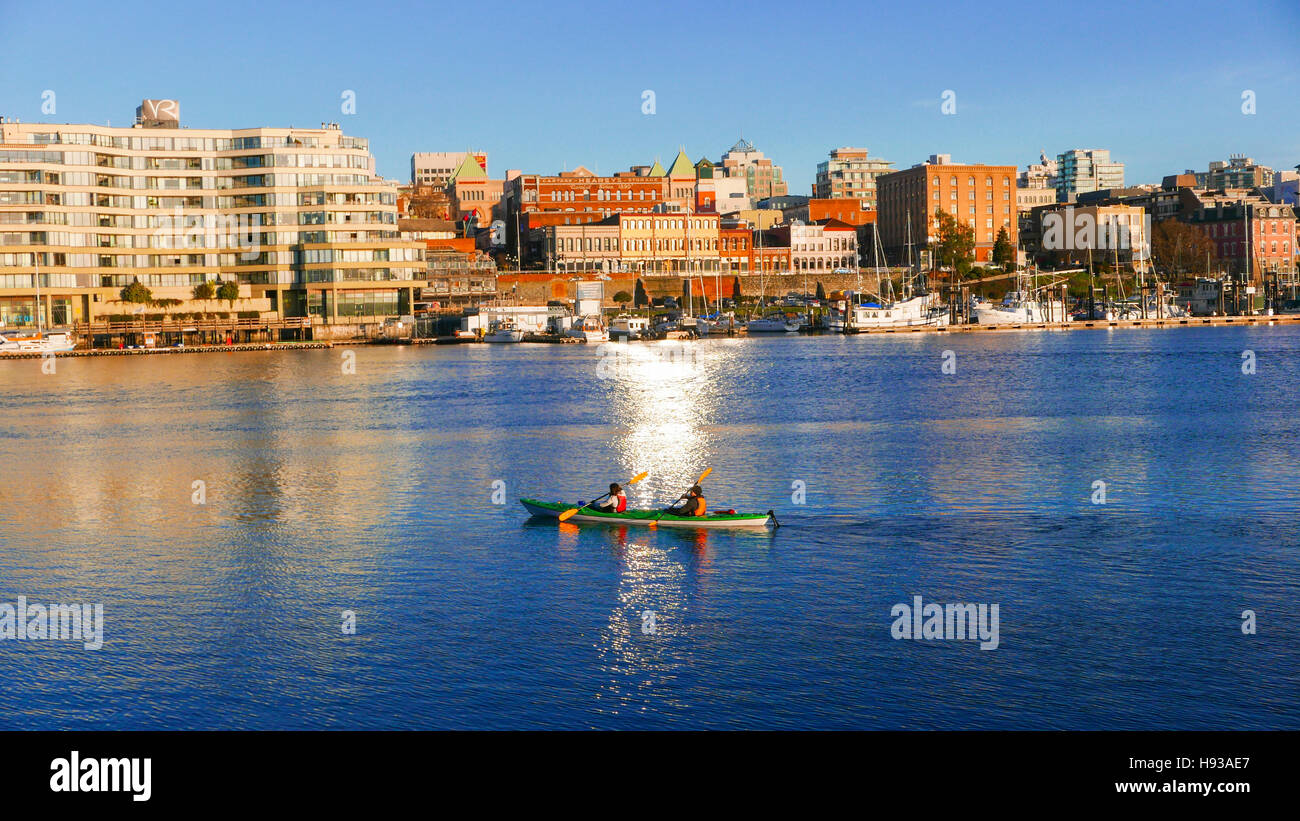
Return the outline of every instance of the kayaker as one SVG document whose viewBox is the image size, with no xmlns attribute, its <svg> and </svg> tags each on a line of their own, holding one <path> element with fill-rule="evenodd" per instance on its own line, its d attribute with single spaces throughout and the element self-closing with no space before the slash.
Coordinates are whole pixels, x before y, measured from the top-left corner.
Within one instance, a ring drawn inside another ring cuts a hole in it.
<svg viewBox="0 0 1300 821">
<path fill-rule="evenodd" d="M 695 485 L 688 491 L 687 498 L 679 504 L 669 508 L 668 512 L 678 516 L 706 516 L 706 503 L 701 486 Z"/>
<path fill-rule="evenodd" d="M 626 511 L 627 507 L 627 497 L 620 484 L 616 483 L 610 483 L 610 491 L 607 499 L 592 506 L 595 509 L 602 512 L 611 512 L 622 513 Z"/>
</svg>

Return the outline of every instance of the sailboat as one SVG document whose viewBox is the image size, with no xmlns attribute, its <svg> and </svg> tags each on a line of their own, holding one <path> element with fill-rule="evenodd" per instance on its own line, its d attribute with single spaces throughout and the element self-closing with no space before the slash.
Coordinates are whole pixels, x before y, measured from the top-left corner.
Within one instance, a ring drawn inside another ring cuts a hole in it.
<svg viewBox="0 0 1300 821">
<path fill-rule="evenodd" d="M 73 351 L 75 346 L 67 332 L 58 331 L 44 332 L 42 319 L 40 287 L 39 261 L 34 259 L 35 269 L 36 307 L 37 331 L 35 336 L 14 331 L 0 334 L 0 352 L 33 352 L 48 353 Z"/>
<path fill-rule="evenodd" d="M 830 311 L 829 330 L 842 333 L 857 333 L 865 330 L 913 327 L 942 328 L 948 325 L 948 312 L 940 307 L 937 295 L 929 292 L 915 293 L 910 276 L 904 278 L 902 299 L 895 299 L 892 280 L 882 279 L 878 228 L 873 224 L 873 250 L 877 282 L 877 302 L 861 302 L 859 294 L 855 293 L 853 302 L 845 300 L 838 309 Z M 908 225 L 908 241 L 909 259 L 911 250 L 910 219 Z M 888 297 L 884 292 L 887 283 Z"/>
</svg>

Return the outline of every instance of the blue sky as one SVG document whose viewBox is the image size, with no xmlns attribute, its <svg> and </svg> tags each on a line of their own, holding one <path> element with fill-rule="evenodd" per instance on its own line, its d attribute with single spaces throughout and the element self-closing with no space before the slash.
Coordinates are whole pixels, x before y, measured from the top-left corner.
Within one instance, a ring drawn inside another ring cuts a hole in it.
<svg viewBox="0 0 1300 821">
<path fill-rule="evenodd" d="M 547 173 L 582 165 L 605 174 L 660 157 L 667 163 L 683 144 L 691 158 L 717 157 L 743 134 L 785 169 L 792 193 L 807 194 L 818 162 L 836 145 L 860 146 L 905 168 L 933 153 L 951 153 L 955 161 L 1026 165 L 1044 149 L 1051 155 L 1076 146 L 1107 148 L 1128 166 L 1127 182 L 1146 182 L 1240 152 L 1282 169 L 1300 164 L 1300 4 L 1293 0 L 1081 3 L 1062 15 L 1050 3 L 995 0 L 988 2 L 679 2 L 365 3 L 22 3 L 0 0 L 0 113 L 30 121 L 129 124 L 142 97 L 179 98 L 183 124 L 199 127 L 306 126 L 337 120 L 346 133 L 368 137 L 382 175 L 406 180 L 412 151 L 486 149 L 494 178 L 510 167 Z M 55 91 L 55 115 L 40 113 L 44 90 Z M 341 94 L 356 93 L 356 114 L 341 114 Z M 941 114 L 941 95 L 955 92 L 956 115 Z M 1242 114 L 1242 93 L 1254 91 L 1256 114 Z M 655 93 L 655 114 L 641 113 L 645 90 Z"/>
</svg>

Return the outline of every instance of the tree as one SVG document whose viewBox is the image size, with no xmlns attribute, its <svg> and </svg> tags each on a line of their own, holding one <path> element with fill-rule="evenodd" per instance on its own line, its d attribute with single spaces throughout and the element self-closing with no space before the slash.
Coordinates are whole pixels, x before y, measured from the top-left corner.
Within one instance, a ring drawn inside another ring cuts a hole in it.
<svg viewBox="0 0 1300 821">
<path fill-rule="evenodd" d="M 826 301 L 826 292 L 822 282 L 818 280 L 816 287 L 816 299 L 820 301 Z"/>
<path fill-rule="evenodd" d="M 192 294 L 193 300 L 210 300 L 215 298 L 216 294 L 216 287 L 209 281 L 205 281 L 193 287 Z"/>
<path fill-rule="evenodd" d="M 1159 266 L 1170 273 L 1208 273 L 1209 263 L 1216 255 L 1215 245 L 1211 239 L 1198 229 L 1176 219 L 1167 219 L 1155 224 L 1152 231 L 1151 246 L 1152 257 Z"/>
<path fill-rule="evenodd" d="M 1007 270 L 1011 270 L 1015 263 L 1015 250 L 1011 244 L 1008 231 L 1004 225 L 998 232 L 992 252 L 992 261 Z"/>
<path fill-rule="evenodd" d="M 620 304 L 621 308 L 626 309 L 626 304 L 633 301 L 633 296 L 626 291 L 620 291 L 614 294 L 613 299 L 614 302 Z"/>
<path fill-rule="evenodd" d="M 958 278 L 965 278 L 970 272 L 974 256 L 974 228 L 970 225 L 959 222 L 954 216 L 940 209 L 936 213 L 938 228 L 935 239 L 929 244 L 940 266 L 949 265 Z"/>
<path fill-rule="evenodd" d="M 120 292 L 120 297 L 122 301 L 137 304 L 150 304 L 153 300 L 151 290 L 140 283 L 138 277 L 133 279 L 132 283 L 122 288 Z"/>
<path fill-rule="evenodd" d="M 742 299 L 742 290 L 741 281 L 739 276 L 733 277 L 732 298 L 735 303 L 739 304 Z"/>
<path fill-rule="evenodd" d="M 633 303 L 635 307 L 639 308 L 649 305 L 649 300 L 642 281 L 639 277 L 635 283 Z"/>
<path fill-rule="evenodd" d="M 221 283 L 217 289 L 216 294 L 217 298 L 228 302 L 233 305 L 233 302 L 240 298 L 240 294 L 238 284 L 234 281 L 229 281 Z"/>
</svg>

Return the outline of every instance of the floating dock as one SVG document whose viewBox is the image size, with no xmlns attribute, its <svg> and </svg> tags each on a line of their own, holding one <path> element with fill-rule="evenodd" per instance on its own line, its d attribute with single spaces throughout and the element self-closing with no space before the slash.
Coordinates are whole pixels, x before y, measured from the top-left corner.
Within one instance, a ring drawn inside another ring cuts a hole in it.
<svg viewBox="0 0 1300 821">
<path fill-rule="evenodd" d="M 861 329 L 856 330 L 855 334 L 908 333 L 932 333 L 991 332 L 1021 330 L 1067 330 L 1126 328 L 1222 327 L 1227 326 L 1267 326 L 1300 324 L 1300 315 L 1285 315 L 1261 316 L 1237 316 L 1154 318 L 1130 320 L 1101 320 L 1058 322 L 1013 323 L 982 325 L 978 324 L 951 324 L 943 327 L 925 326 Z"/>
<path fill-rule="evenodd" d="M 149 355 L 254 351 L 318 349 L 335 347 L 333 342 L 309 342 L 245 343 L 226 345 L 210 345 L 179 347 L 87 349 L 79 349 L 71 351 L 48 352 L 34 351 L 0 352 L 0 360 L 15 359 L 39 359 L 48 355 L 60 358 L 73 357 L 95 357 L 137 355 Z"/>
</svg>

